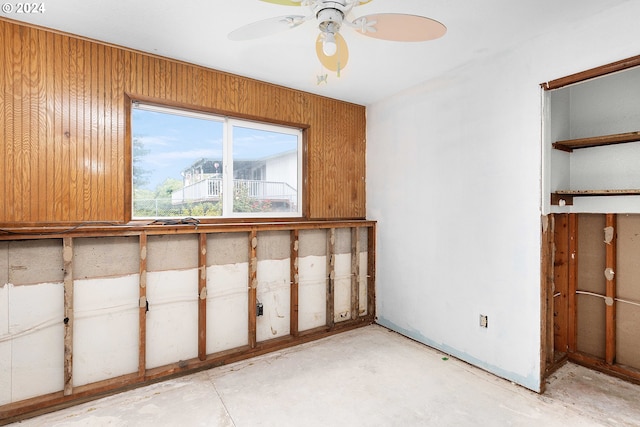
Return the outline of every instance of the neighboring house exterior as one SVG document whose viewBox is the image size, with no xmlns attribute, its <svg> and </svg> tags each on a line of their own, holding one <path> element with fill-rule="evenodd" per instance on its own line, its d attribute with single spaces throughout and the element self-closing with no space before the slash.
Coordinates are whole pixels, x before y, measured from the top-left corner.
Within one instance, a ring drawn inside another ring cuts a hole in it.
<svg viewBox="0 0 640 427">
<path fill-rule="evenodd" d="M 298 158 L 296 150 L 254 160 L 235 160 L 233 166 L 234 183 L 233 184 L 234 192 L 246 192 L 247 197 L 261 201 L 268 201 L 276 210 L 295 210 L 297 202 Z M 183 179 L 183 188 L 172 192 L 172 205 L 206 201 L 214 202 L 220 200 L 224 188 L 222 174 L 224 165 L 222 160 L 202 158 L 192 164 L 181 172 Z"/>
</svg>

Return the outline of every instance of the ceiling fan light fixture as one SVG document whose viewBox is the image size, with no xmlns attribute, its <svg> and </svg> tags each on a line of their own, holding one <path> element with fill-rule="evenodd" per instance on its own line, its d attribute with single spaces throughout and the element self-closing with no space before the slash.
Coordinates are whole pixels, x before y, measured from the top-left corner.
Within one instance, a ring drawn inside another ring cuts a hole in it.
<svg viewBox="0 0 640 427">
<path fill-rule="evenodd" d="M 337 50 L 337 45 L 334 33 L 328 32 L 324 34 L 323 47 L 323 52 L 326 56 L 330 57 L 336 54 Z"/>
</svg>

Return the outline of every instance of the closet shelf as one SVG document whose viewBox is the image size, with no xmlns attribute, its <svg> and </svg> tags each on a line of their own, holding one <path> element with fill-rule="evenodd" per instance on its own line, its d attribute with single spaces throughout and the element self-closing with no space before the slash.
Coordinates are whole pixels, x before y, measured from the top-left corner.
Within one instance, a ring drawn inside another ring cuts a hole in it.
<svg viewBox="0 0 640 427">
<path fill-rule="evenodd" d="M 567 152 L 571 152 L 575 149 L 609 145 L 632 142 L 636 141 L 640 141 L 640 131 L 639 131 L 625 133 L 577 139 L 575 139 L 558 141 L 552 144 L 553 148 Z"/>
<path fill-rule="evenodd" d="M 573 205 L 573 197 L 614 196 L 621 196 L 640 195 L 640 189 L 612 189 L 608 190 L 559 190 L 551 194 L 551 205 L 560 205 L 560 200 L 564 200 L 564 205 Z"/>
</svg>

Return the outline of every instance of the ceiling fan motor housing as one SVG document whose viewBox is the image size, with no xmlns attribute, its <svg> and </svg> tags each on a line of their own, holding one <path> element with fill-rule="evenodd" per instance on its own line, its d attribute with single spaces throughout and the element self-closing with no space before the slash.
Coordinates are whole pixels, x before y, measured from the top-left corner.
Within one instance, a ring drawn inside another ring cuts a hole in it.
<svg viewBox="0 0 640 427">
<path fill-rule="evenodd" d="M 343 21 L 345 14 L 347 11 L 347 5 L 345 0 L 341 1 L 322 1 L 317 3 L 314 9 L 314 11 L 319 22 L 319 29 L 323 32 L 335 33 L 339 30 Z"/>
</svg>

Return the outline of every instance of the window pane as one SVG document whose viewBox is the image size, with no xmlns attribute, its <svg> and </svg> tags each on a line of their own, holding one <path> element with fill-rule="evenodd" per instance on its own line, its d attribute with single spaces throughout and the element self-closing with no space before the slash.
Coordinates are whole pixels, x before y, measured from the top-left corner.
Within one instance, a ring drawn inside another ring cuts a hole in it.
<svg viewBox="0 0 640 427">
<path fill-rule="evenodd" d="M 132 115 L 133 155 L 133 217 L 197 217 L 222 215 L 222 195 L 223 123 L 197 114 L 172 113 L 164 110 L 146 106 L 133 109 Z"/>
<path fill-rule="evenodd" d="M 270 213 L 297 212 L 299 208 L 298 189 L 299 165 L 299 133 L 295 132 L 287 133 L 270 130 L 266 127 L 256 128 L 233 126 L 233 148 L 233 213 Z"/>
</svg>

